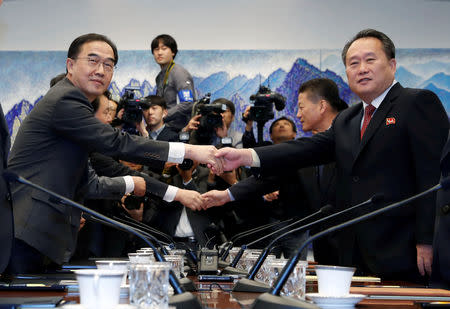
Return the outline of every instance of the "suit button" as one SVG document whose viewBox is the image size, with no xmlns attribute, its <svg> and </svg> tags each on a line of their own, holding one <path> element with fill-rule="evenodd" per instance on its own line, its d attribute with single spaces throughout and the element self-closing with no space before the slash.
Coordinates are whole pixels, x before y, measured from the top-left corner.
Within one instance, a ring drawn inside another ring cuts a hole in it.
<svg viewBox="0 0 450 309">
<path fill-rule="evenodd" d="M 359 177 L 357 176 L 353 176 L 353 182 L 355 182 L 355 183 L 359 181 Z"/>
<path fill-rule="evenodd" d="M 444 215 L 448 214 L 450 211 L 450 205 L 445 205 L 443 206 L 442 206 L 441 210 Z"/>
</svg>

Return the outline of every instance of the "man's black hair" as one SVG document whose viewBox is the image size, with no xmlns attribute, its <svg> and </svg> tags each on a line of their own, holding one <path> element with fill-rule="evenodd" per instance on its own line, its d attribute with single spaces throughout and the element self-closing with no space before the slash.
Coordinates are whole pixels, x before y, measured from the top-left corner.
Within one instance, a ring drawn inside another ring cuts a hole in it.
<svg viewBox="0 0 450 309">
<path fill-rule="evenodd" d="M 297 133 L 297 129 L 295 124 L 293 120 L 287 117 L 283 116 L 279 118 L 272 122 L 269 129 L 269 133 L 272 134 L 273 127 L 274 127 L 276 123 L 282 120 L 286 120 L 287 121 L 291 124 L 293 131 L 293 132 Z"/>
<path fill-rule="evenodd" d="M 383 45 L 383 49 L 388 60 L 395 58 L 395 46 L 392 40 L 385 34 L 379 31 L 372 29 L 364 29 L 356 34 L 351 40 L 346 43 L 341 54 L 344 65 L 346 65 L 346 57 L 348 50 L 352 43 L 359 39 L 366 38 L 375 38 L 379 40 Z"/>
<path fill-rule="evenodd" d="M 299 88 L 298 94 L 308 92 L 308 95 L 314 95 L 318 100 L 322 99 L 326 100 L 335 111 L 339 112 L 348 107 L 347 103 L 340 98 L 338 88 L 335 82 L 329 79 L 325 78 L 315 78 L 317 79 L 312 79 L 302 84 Z"/>
<path fill-rule="evenodd" d="M 178 51 L 177 46 L 175 39 L 171 36 L 167 34 L 160 34 L 162 35 L 158 35 L 156 38 L 155 37 L 151 43 L 151 47 L 152 55 L 156 47 L 157 49 L 160 43 L 161 43 L 166 46 L 169 47 L 174 54 L 173 58 L 175 59 L 176 56 Z"/>
<path fill-rule="evenodd" d="M 156 105 L 160 106 L 164 109 L 167 109 L 167 105 L 165 99 L 162 97 L 155 95 L 151 95 L 146 97 L 142 100 L 142 102 L 141 107 L 146 110 L 147 109 L 154 105 Z"/>
<path fill-rule="evenodd" d="M 111 46 L 112 49 L 114 54 L 114 64 L 116 65 L 118 61 L 118 54 L 116 46 L 109 38 L 103 35 L 94 33 L 90 33 L 78 37 L 72 42 L 68 50 L 67 58 L 76 59 L 81 51 L 81 47 L 86 43 L 92 42 L 95 41 L 101 41 L 106 43 Z"/>
<path fill-rule="evenodd" d="M 234 117 L 235 114 L 235 108 L 234 103 L 227 99 L 223 98 L 218 98 L 211 103 L 214 104 L 225 104 L 227 107 L 231 112 Z"/>
</svg>

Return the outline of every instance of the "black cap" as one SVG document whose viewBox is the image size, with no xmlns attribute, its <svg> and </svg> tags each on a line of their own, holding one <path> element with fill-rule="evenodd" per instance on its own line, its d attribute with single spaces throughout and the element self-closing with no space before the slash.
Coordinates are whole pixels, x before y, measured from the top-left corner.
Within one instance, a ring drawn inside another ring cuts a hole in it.
<svg viewBox="0 0 450 309">
<path fill-rule="evenodd" d="M 154 95 L 151 95 L 141 99 L 141 106 L 143 109 L 147 109 L 154 105 L 156 105 L 160 106 L 164 109 L 167 109 L 167 105 L 165 101 L 162 97 Z"/>
</svg>

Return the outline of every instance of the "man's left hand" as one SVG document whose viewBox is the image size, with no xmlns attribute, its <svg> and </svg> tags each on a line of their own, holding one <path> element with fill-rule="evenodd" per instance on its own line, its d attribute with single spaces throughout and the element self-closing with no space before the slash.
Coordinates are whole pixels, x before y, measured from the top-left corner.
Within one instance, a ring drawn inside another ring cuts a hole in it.
<svg viewBox="0 0 450 309">
<path fill-rule="evenodd" d="M 425 277 L 425 272 L 429 276 L 431 275 L 432 271 L 433 250 L 432 245 L 418 244 L 416 245 L 417 253 L 417 263 L 418 269 L 421 275 Z"/>
</svg>

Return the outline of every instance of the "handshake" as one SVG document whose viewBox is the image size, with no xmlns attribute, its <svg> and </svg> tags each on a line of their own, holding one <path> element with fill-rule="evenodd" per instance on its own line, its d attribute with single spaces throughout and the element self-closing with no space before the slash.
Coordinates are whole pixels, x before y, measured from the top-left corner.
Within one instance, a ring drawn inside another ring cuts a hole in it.
<svg viewBox="0 0 450 309">
<path fill-rule="evenodd" d="M 251 166 L 253 162 L 252 155 L 252 150 L 248 149 L 242 149 L 226 148 L 218 149 L 214 146 L 210 146 L 185 144 L 185 158 L 206 164 L 213 174 L 220 175 L 227 171 L 231 171 L 241 166 Z M 193 210 L 204 210 L 211 207 L 223 205 L 231 200 L 227 190 L 221 191 L 213 190 L 203 194 L 190 190 L 179 189 L 174 199 Z"/>
</svg>

